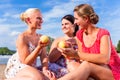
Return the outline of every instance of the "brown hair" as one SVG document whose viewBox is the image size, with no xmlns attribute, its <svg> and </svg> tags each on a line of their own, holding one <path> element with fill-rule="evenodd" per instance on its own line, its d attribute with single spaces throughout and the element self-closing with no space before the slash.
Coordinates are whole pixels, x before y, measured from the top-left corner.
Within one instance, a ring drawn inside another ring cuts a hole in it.
<svg viewBox="0 0 120 80">
<path fill-rule="evenodd" d="M 74 12 L 78 12 L 77 13 L 80 17 L 84 17 L 86 16 L 91 20 L 89 21 L 93 24 L 97 24 L 98 20 L 99 22 L 99 17 L 98 16 L 95 12 L 92 6 L 91 6 L 87 4 L 81 4 L 79 5 L 74 8 Z"/>
</svg>

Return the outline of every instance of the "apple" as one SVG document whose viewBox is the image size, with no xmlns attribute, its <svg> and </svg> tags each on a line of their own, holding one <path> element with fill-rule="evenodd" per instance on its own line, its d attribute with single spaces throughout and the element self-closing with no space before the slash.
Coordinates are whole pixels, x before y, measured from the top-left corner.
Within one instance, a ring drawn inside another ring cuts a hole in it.
<svg viewBox="0 0 120 80">
<path fill-rule="evenodd" d="M 58 43 L 58 47 L 61 48 L 68 48 L 68 44 L 64 41 L 61 41 Z"/>
<path fill-rule="evenodd" d="M 43 35 L 40 37 L 40 41 L 43 43 L 47 43 L 49 41 L 49 37 L 45 35 Z"/>
</svg>

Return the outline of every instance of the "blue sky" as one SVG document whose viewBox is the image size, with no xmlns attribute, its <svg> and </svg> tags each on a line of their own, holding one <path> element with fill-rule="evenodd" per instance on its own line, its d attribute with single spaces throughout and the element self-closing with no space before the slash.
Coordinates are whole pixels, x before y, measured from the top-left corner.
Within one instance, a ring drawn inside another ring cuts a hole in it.
<svg viewBox="0 0 120 80">
<path fill-rule="evenodd" d="M 73 14 L 73 10 L 76 5 L 84 3 L 87 3 L 93 6 L 97 14 L 99 15 L 100 19 L 99 23 L 97 25 L 98 27 L 105 28 L 111 33 L 111 38 L 113 42 L 114 45 L 116 46 L 118 42 L 119 39 L 120 41 L 120 0 L 0 0 L 0 47 L 7 47 L 10 49 L 15 50 L 16 48 L 15 42 L 18 35 L 19 34 L 25 30 L 26 30 L 27 27 L 25 23 L 21 21 L 19 17 L 20 13 L 21 13 L 27 9 L 33 7 L 39 8 L 41 11 L 43 16 L 44 22 L 42 26 L 42 30 L 39 30 L 36 32 L 41 33 L 47 35 L 54 38 L 64 35 L 63 34 L 61 30 L 61 19 L 64 15 L 69 14 Z"/>
</svg>

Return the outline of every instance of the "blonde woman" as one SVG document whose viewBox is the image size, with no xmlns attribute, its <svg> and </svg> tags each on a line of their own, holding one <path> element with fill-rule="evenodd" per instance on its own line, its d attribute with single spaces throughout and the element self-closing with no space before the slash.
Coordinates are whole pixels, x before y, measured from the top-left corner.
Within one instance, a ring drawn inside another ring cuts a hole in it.
<svg viewBox="0 0 120 80">
<path fill-rule="evenodd" d="M 7 79 L 5 80 L 46 80 L 52 76 L 53 74 L 52 72 L 48 70 L 48 59 L 46 55 L 46 46 L 47 46 L 49 42 L 44 44 L 42 43 L 41 42 L 39 39 L 42 35 L 43 34 L 39 34 L 35 31 L 38 29 L 42 29 L 41 28 L 43 22 L 42 15 L 39 9 L 35 8 L 30 8 L 28 9 L 24 12 L 22 13 L 20 17 L 22 21 L 24 21 L 27 25 L 27 30 L 26 30 L 18 36 L 16 43 L 17 48 L 17 52 L 14 54 L 13 55 L 9 60 L 7 66 L 5 70 L 5 75 Z M 37 70 L 36 65 L 36 60 L 38 56 L 40 56 L 40 60 L 42 65 L 42 70 L 40 71 Z"/>
</svg>

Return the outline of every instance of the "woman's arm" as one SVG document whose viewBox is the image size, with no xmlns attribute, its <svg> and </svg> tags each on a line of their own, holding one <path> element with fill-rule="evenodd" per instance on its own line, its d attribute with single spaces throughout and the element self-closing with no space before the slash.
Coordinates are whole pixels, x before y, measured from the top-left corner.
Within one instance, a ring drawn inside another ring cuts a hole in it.
<svg viewBox="0 0 120 80">
<path fill-rule="evenodd" d="M 42 67 L 43 70 L 48 70 L 48 58 L 47 53 L 46 49 L 47 51 L 46 47 L 44 48 L 43 48 L 40 54 L 40 56 Z"/>
<path fill-rule="evenodd" d="M 30 53 L 28 43 L 23 35 L 21 34 L 18 38 L 17 43 L 16 43 L 19 55 L 20 59 L 21 62 L 25 64 L 31 65 L 37 57 L 39 52 L 41 48 L 40 46 L 37 46 L 31 54 Z"/>
<path fill-rule="evenodd" d="M 91 62 L 99 64 L 108 64 L 110 57 L 111 51 L 110 38 L 108 35 L 105 35 L 101 38 L 100 43 L 100 53 L 94 54 L 91 53 L 91 54 L 83 52 L 82 49 L 82 44 L 77 38 L 78 47 L 78 51 L 80 59 Z"/>
<path fill-rule="evenodd" d="M 61 39 L 57 39 L 55 40 L 54 40 L 51 46 L 49 54 L 49 61 L 51 62 L 55 62 L 61 57 L 61 53 L 57 48 L 58 43 L 60 40 Z"/>
</svg>

